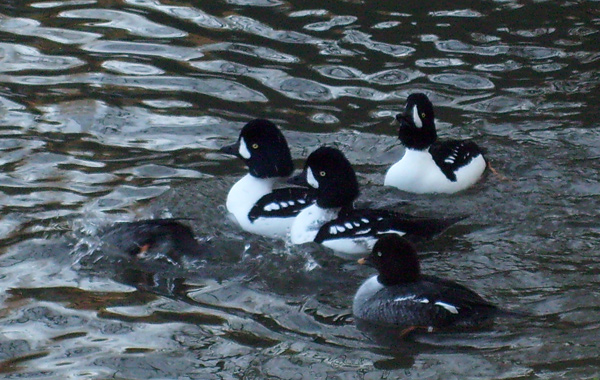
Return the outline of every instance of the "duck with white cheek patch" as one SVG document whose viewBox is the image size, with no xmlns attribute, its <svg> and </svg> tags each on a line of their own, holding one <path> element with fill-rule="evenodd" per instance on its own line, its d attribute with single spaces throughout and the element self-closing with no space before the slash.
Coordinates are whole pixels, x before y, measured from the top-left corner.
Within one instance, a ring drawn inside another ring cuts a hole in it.
<svg viewBox="0 0 600 380">
<path fill-rule="evenodd" d="M 305 187 L 293 187 L 273 188 L 277 182 L 285 181 L 293 172 L 293 164 L 290 151 L 286 139 L 274 123 L 260 118 L 246 124 L 241 131 L 237 143 L 221 148 L 221 152 L 235 156 L 243 160 L 250 172 L 233 185 L 228 194 L 226 204 L 227 209 L 234 217 L 242 229 L 251 233 L 276 238 L 285 238 L 289 232 L 292 222 L 299 212 L 313 203 L 315 199 L 315 193 L 312 189 Z"/>
<path fill-rule="evenodd" d="M 358 182 L 353 168 L 342 152 L 334 148 L 321 147 L 308 156 L 303 173 L 293 178 L 289 182 L 312 187 L 316 192 L 316 203 L 301 211 L 293 222 L 290 234 L 292 244 L 300 244 L 314 241 L 343 254 L 354 255 L 370 252 L 380 234 L 393 233 L 417 240 L 431 238 L 465 217 L 449 218 L 421 218 L 382 209 L 354 209 L 353 204 L 359 194 Z"/>
<path fill-rule="evenodd" d="M 419 328 L 429 332 L 440 329 L 465 329 L 483 327 L 491 323 L 501 310 L 493 304 L 487 301 L 470 289 L 452 281 L 421 274 L 416 250 L 412 244 L 397 235 L 382 235 L 370 255 L 358 262 L 375 267 L 379 273 L 365 281 L 358 290 L 353 301 L 353 313 L 358 322 L 365 322 L 371 324 L 405 329 L 405 333 Z"/>
<path fill-rule="evenodd" d="M 389 169 L 385 177 L 384 185 L 395 187 L 401 190 L 414 193 L 454 193 L 468 188 L 473 185 L 481 178 L 487 166 L 482 150 L 473 141 L 457 140 L 437 141 L 437 134 L 436 130 L 433 105 L 426 95 L 420 92 L 409 95 L 404 113 L 396 115 L 396 119 L 400 122 L 399 139 L 406 149 L 402 158 Z"/>
</svg>

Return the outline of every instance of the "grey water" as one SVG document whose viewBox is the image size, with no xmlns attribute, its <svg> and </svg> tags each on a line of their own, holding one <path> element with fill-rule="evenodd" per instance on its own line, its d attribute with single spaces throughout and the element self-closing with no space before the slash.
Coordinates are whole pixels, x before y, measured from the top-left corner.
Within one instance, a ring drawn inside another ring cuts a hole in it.
<svg viewBox="0 0 600 380">
<path fill-rule="evenodd" d="M 600 374 L 600 181 L 600 3 L 596 1 L 347 1 L 217 0 L 180 2 L 164 0 L 25 0 L 0 3 L 0 377 L 31 379 L 500 379 L 598 378 Z M 523 313 L 520 319 L 501 319 L 482 331 L 380 337 L 357 328 L 350 312 L 353 293 L 373 272 L 314 244 L 296 246 L 243 233 L 227 218 L 224 203 L 228 187 L 246 172 L 241 162 L 218 153 L 219 146 L 232 143 L 243 125 L 257 116 L 277 122 L 289 141 L 297 169 L 311 151 L 322 144 L 339 147 L 355 166 L 363 192 L 359 203 L 427 216 L 471 215 L 439 237 L 421 245 L 423 271 L 458 281 L 505 308 Z M 385 170 L 402 155 L 393 115 L 401 111 L 408 93 L 425 91 L 434 102 L 440 138 L 471 138 L 484 148 L 498 175 L 489 174 L 473 188 L 455 195 L 412 195 L 382 186 Z M 207 251 L 175 263 L 160 259 L 135 260 L 116 254 L 97 232 L 115 222 L 159 217 L 186 218 Z"/>
</svg>

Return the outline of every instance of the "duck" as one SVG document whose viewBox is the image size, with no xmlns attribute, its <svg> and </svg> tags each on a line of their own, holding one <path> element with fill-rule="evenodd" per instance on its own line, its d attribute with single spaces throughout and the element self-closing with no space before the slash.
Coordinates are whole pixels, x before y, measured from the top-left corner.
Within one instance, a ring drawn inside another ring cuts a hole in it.
<svg viewBox="0 0 600 380">
<path fill-rule="evenodd" d="M 115 253 L 137 258 L 151 257 L 158 254 L 178 262 L 183 257 L 201 257 L 206 253 L 207 247 L 199 243 L 190 227 L 175 219 L 149 219 L 129 222 L 118 222 L 105 227 L 99 232 L 105 246 L 111 249 Z"/>
<path fill-rule="evenodd" d="M 353 314 L 357 322 L 367 323 L 372 326 L 385 326 L 404 329 L 404 333 L 419 329 L 429 332 L 438 330 L 471 329 L 486 327 L 500 311 L 498 307 L 468 288 L 453 281 L 421 273 L 419 259 L 414 245 L 405 239 L 395 234 L 385 234 L 380 236 L 369 256 L 358 260 L 359 264 L 366 264 L 374 267 L 379 273 L 368 279 L 360 286 L 353 299 Z"/>
<path fill-rule="evenodd" d="M 429 193 L 454 193 L 467 189 L 479 181 L 488 165 L 483 150 L 470 140 L 454 140 L 438 141 L 436 129 L 433 104 L 424 93 L 413 93 L 408 96 L 404 112 L 397 115 L 396 119 L 400 123 L 399 134 L 399 139 L 405 148 L 405 152 L 401 159 L 389 168 L 385 176 L 384 185 L 394 187 L 407 192 L 424 194 Z"/>
<path fill-rule="evenodd" d="M 337 148 L 322 146 L 310 154 L 306 161 L 303 172 L 290 179 L 292 183 L 313 188 L 317 194 L 315 203 L 302 210 L 296 217 L 291 227 L 290 238 L 292 244 L 300 244 L 311 242 L 319 243 L 339 253 L 350 255 L 364 254 L 370 251 L 380 235 L 386 233 L 395 233 L 417 241 L 430 238 L 440 233 L 453 224 L 465 218 L 465 216 L 445 218 L 421 218 L 384 209 L 354 208 L 353 204 L 359 194 L 359 186 L 354 169 L 343 153 Z"/>
<path fill-rule="evenodd" d="M 300 211 L 313 203 L 315 199 L 314 191 L 306 187 L 284 187 L 274 188 L 276 183 L 283 183 L 293 172 L 294 168 L 290 150 L 284 135 L 274 123 L 265 119 L 256 119 L 249 122 L 242 128 L 236 143 L 222 147 L 219 152 L 235 156 L 242 160 L 248 167 L 248 173 L 236 182 L 229 190 L 226 201 L 226 207 L 228 211 L 243 230 L 255 234 L 271 238 L 285 238 L 288 234 L 294 219 Z"/>
</svg>

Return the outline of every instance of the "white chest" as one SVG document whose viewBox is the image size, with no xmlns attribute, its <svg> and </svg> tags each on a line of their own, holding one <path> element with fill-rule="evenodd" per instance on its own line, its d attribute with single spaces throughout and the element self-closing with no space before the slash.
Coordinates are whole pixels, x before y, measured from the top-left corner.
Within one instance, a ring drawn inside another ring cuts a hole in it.
<svg viewBox="0 0 600 380">
<path fill-rule="evenodd" d="M 355 295 L 353 303 L 353 314 L 358 317 L 360 317 L 362 313 L 361 312 L 365 303 L 369 301 L 373 296 L 376 293 L 381 290 L 383 286 L 377 279 L 377 275 L 371 277 L 362 284 Z"/>
<path fill-rule="evenodd" d="M 317 234 L 322 225 L 327 222 L 336 218 L 340 209 L 324 209 L 315 204 L 308 207 L 299 213 L 291 225 L 290 236 L 292 244 L 301 244 L 314 241 Z"/>
<path fill-rule="evenodd" d="M 253 221 L 249 221 L 248 214 L 257 201 L 267 194 L 272 192 L 275 179 L 270 178 L 266 179 L 257 178 L 248 174 L 235 183 L 232 187 L 228 194 L 226 204 L 227 209 L 234 217 L 241 228 L 249 232 L 269 237 L 284 237 L 289 231 L 293 218 L 259 218 Z"/>
</svg>

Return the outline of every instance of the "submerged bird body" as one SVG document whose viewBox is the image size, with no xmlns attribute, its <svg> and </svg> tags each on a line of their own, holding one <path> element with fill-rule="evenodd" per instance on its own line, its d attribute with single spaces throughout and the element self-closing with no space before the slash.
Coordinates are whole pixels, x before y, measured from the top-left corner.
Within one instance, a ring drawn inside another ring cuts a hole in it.
<svg viewBox="0 0 600 380">
<path fill-rule="evenodd" d="M 236 156 L 243 160 L 248 167 L 250 172 L 233 185 L 228 194 L 226 204 L 227 209 L 233 216 L 242 229 L 252 233 L 269 237 L 285 237 L 288 233 L 292 223 L 299 211 L 311 204 L 314 200 L 313 192 L 306 188 L 296 187 L 274 188 L 276 183 L 286 180 L 293 170 L 293 165 L 288 145 L 283 135 L 275 125 L 267 120 L 258 119 L 250 122 L 243 128 L 236 144 L 221 148 L 222 152 Z"/>
<path fill-rule="evenodd" d="M 402 158 L 387 171 L 384 183 L 387 186 L 393 186 L 405 191 L 416 193 L 454 193 L 465 189 L 475 184 L 482 176 L 487 166 L 482 150 L 473 142 L 460 140 L 437 141 L 433 106 L 425 94 L 415 93 L 408 97 L 405 112 L 396 117 L 400 123 L 399 134 L 399 139 L 406 149 Z"/>
<path fill-rule="evenodd" d="M 374 247 L 370 257 L 359 261 L 374 266 L 380 273 L 365 281 L 358 290 L 353 300 L 353 313 L 357 319 L 371 324 L 406 328 L 445 329 L 475 328 L 486 325 L 500 311 L 495 305 L 487 301 L 473 291 L 464 286 L 452 281 L 421 274 L 417 254 L 411 243 L 396 235 L 383 235 Z"/>
<path fill-rule="evenodd" d="M 311 154 L 307 160 L 303 173 L 293 179 L 297 182 L 309 185 L 316 191 L 316 203 L 300 212 L 292 225 L 290 236 L 293 244 L 300 244 L 313 241 L 321 244 L 338 252 L 348 254 L 363 254 L 370 251 L 380 235 L 386 233 L 393 233 L 406 236 L 411 239 L 431 238 L 462 218 L 419 218 L 382 209 L 354 209 L 353 204 L 359 193 L 358 182 L 352 166 L 340 151 L 333 148 L 321 147 Z"/>
<path fill-rule="evenodd" d="M 159 254 L 177 260 L 183 256 L 193 257 L 205 254 L 206 248 L 198 243 L 191 228 L 174 219 L 152 219 L 130 222 L 120 222 L 103 229 L 100 234 L 106 247 L 111 249 L 114 253 L 129 255 L 135 257 L 151 256 L 155 254 Z"/>
</svg>

